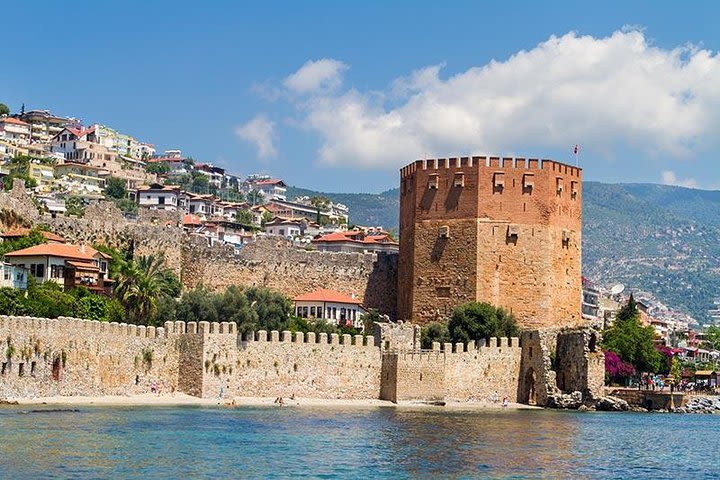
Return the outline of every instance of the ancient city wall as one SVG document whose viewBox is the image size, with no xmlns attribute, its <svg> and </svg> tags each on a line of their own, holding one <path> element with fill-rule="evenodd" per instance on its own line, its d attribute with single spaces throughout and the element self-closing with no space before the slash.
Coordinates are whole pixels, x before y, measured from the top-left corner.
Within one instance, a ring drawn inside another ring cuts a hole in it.
<svg viewBox="0 0 720 480">
<path fill-rule="evenodd" d="M 375 346 L 373 337 L 327 334 L 276 332 L 260 331 L 250 339 L 242 341 L 236 350 L 237 358 L 231 374 L 226 375 L 230 378 L 230 391 L 237 396 L 254 396 L 289 397 L 293 395 L 300 397 L 338 399 L 357 399 L 378 398 L 380 387 L 381 357 L 379 347 Z M 224 358 L 221 350 L 212 354 Z"/>
<path fill-rule="evenodd" d="M 518 338 L 491 338 L 487 343 L 477 344 L 471 342 L 466 345 L 462 343 L 441 345 L 436 342 L 432 351 L 385 352 L 383 362 L 381 398 L 397 402 L 414 400 L 435 401 L 487 401 L 492 398 L 501 399 L 506 396 L 513 402 L 517 399 L 521 357 L 521 349 Z"/>
<path fill-rule="evenodd" d="M 95 395 L 139 393 L 149 392 L 151 383 L 156 383 L 166 391 L 178 387 L 178 356 L 176 346 L 177 337 L 161 328 L 92 321 L 69 318 L 50 319 L 0 316 L 0 356 L 2 367 L 0 375 L 0 397 L 26 397 L 64 395 Z"/>
<path fill-rule="evenodd" d="M 231 247 L 210 247 L 190 241 L 184 243 L 182 277 L 183 285 L 190 287 L 200 283 L 218 290 L 230 285 L 262 286 L 281 292 L 291 297 L 320 288 L 331 288 L 362 300 L 366 307 L 375 308 L 395 319 L 396 301 L 397 255 L 387 254 L 342 253 L 310 251 L 295 248 L 286 240 L 267 236 L 245 246 L 238 251 Z"/>
<path fill-rule="evenodd" d="M 230 285 L 269 287 L 290 297 L 331 285 L 333 289 L 360 299 L 367 308 L 375 308 L 394 319 L 397 305 L 397 255 L 381 253 L 377 254 L 321 252 L 298 249 L 286 240 L 271 237 L 261 238 L 239 250 L 229 246 L 208 247 L 206 239 L 189 235 L 179 226 L 180 213 L 140 209 L 137 221 L 128 221 L 112 202 L 99 201 L 89 206 L 82 218 L 60 216 L 40 215 L 29 196 L 21 186 L 8 193 L 0 193 L 0 224 L 5 227 L 21 224 L 26 226 L 45 225 L 72 243 L 104 244 L 116 247 L 131 246 L 136 255 L 156 254 L 164 257 L 167 265 L 176 273 L 185 287 L 190 288 L 200 284 L 216 289 L 222 289 Z"/>
</svg>

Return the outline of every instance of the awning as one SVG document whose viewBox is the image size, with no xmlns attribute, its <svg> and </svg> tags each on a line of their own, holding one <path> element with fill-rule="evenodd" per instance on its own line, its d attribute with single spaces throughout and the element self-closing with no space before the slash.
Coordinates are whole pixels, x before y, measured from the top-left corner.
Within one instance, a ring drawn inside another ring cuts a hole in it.
<svg viewBox="0 0 720 480">
<path fill-rule="evenodd" d="M 101 269 L 95 265 L 91 263 L 80 262 L 76 261 L 67 261 L 66 263 L 73 267 L 74 267 L 78 270 L 89 271 L 98 271 Z"/>
</svg>

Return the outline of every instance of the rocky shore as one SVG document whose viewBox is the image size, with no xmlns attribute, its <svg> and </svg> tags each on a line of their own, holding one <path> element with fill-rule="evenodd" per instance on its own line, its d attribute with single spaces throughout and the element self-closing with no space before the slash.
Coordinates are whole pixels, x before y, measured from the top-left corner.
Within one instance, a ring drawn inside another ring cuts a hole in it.
<svg viewBox="0 0 720 480">
<path fill-rule="evenodd" d="M 622 411 L 668 413 L 681 413 L 720 414 L 720 396 L 696 396 L 687 401 L 685 405 L 672 410 L 662 409 L 649 410 L 643 407 L 631 405 L 623 399 L 613 396 L 605 396 L 598 399 L 590 399 L 584 398 L 582 392 L 577 391 L 570 393 L 559 393 L 548 396 L 547 408 L 567 410 L 588 411 Z"/>
</svg>

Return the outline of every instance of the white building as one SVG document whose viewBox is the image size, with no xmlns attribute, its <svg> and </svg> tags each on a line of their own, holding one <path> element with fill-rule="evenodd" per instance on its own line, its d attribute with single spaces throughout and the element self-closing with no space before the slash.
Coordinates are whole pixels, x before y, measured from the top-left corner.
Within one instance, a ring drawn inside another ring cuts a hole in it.
<svg viewBox="0 0 720 480">
<path fill-rule="evenodd" d="M 27 269 L 8 263 L 2 262 L 0 265 L 0 287 L 6 287 L 24 290 L 27 288 L 28 273 Z"/>
<path fill-rule="evenodd" d="M 7 117 L 0 117 L 0 138 L 14 145 L 25 146 L 29 145 L 31 134 L 31 125 L 15 118 L 5 116 Z"/>
<path fill-rule="evenodd" d="M 332 324 L 344 326 L 351 326 L 358 329 L 362 329 L 363 325 L 362 316 L 368 311 L 362 306 L 360 301 L 354 298 L 336 291 L 325 289 L 320 289 L 312 292 L 300 295 L 294 298 L 294 309 L 296 317 L 322 319 Z"/>
<path fill-rule="evenodd" d="M 302 219 L 294 219 L 279 217 L 275 217 L 272 221 L 265 223 L 264 230 L 267 235 L 275 235 L 285 237 L 298 237 L 303 235 L 307 223 Z"/>
<path fill-rule="evenodd" d="M 275 179 L 269 178 L 267 179 L 253 180 L 255 181 L 250 182 L 249 189 L 257 191 L 261 194 L 265 200 L 286 200 L 286 192 L 287 190 L 286 185 L 281 179 Z"/>
<path fill-rule="evenodd" d="M 138 187 L 136 195 L 137 201 L 140 207 L 163 210 L 183 210 L 181 198 L 183 194 L 177 186 L 165 186 L 158 184 Z"/>
</svg>

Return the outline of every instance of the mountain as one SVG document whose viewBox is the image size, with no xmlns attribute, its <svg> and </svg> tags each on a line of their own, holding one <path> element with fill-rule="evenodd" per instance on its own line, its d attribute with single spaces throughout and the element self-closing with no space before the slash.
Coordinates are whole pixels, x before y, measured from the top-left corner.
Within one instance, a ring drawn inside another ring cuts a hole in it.
<svg viewBox="0 0 720 480">
<path fill-rule="evenodd" d="M 709 191 L 654 184 L 608 184 L 586 181 L 583 186 L 583 274 L 602 285 L 625 283 L 630 289 L 650 292 L 669 307 L 688 313 L 702 323 L 709 321 L 707 311 L 720 293 L 720 191 Z M 291 187 L 287 190 L 289 199 L 301 195 L 323 195 L 350 207 L 350 224 L 381 225 L 390 229 L 398 229 L 399 189 L 394 189 L 378 194 L 329 194 Z"/>
</svg>

